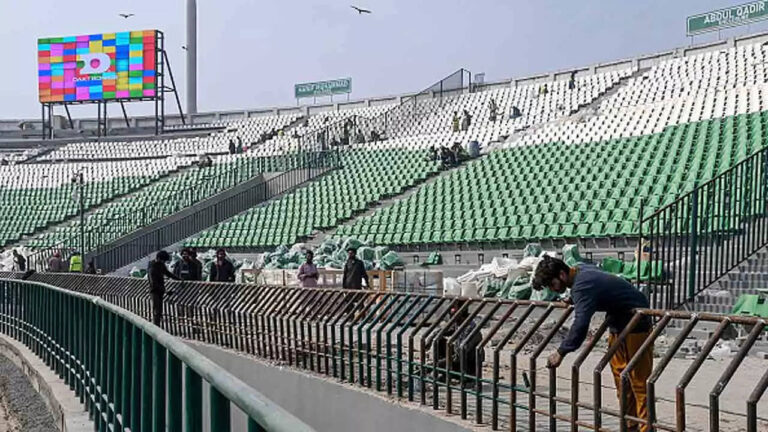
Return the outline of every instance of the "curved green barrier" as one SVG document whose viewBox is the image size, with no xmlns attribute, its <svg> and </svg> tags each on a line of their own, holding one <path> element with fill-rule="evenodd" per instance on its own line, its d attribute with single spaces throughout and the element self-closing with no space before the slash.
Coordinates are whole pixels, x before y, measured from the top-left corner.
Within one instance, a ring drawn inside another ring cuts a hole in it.
<svg viewBox="0 0 768 432">
<path fill-rule="evenodd" d="M 178 339 L 134 314 L 98 298 L 35 282 L 0 279 L 0 332 L 24 343 L 68 384 L 88 410 L 98 431 L 118 430 L 149 431 L 167 430 L 172 431 L 203 431 L 203 380 L 210 384 L 210 431 L 231 431 L 231 403 L 247 414 L 249 431 L 313 431 L 310 427 Z"/>
</svg>

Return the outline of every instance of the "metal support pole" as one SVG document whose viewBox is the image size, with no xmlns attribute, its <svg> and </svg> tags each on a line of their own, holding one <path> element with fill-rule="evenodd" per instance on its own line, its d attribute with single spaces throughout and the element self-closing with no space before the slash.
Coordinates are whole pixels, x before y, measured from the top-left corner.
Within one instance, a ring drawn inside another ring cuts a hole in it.
<svg viewBox="0 0 768 432">
<path fill-rule="evenodd" d="M 74 129 L 74 126 L 72 118 L 70 112 L 68 108 L 68 104 L 64 104 L 65 111 L 67 115 L 68 121 L 70 128 L 70 129 Z"/>
<path fill-rule="evenodd" d="M 120 104 L 125 122 L 127 128 L 130 128 L 130 124 L 125 107 L 123 102 L 121 99 Z"/>
<path fill-rule="evenodd" d="M 196 0 L 187 0 L 187 14 L 186 43 L 187 51 L 186 49 L 187 85 L 187 114 L 197 114 L 197 95 L 196 91 L 197 85 L 196 65 L 197 39 L 197 9 Z"/>
</svg>

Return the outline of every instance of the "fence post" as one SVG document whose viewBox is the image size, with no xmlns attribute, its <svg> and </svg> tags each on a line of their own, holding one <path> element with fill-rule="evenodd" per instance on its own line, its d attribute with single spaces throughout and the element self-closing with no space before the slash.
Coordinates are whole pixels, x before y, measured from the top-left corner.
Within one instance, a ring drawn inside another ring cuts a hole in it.
<svg viewBox="0 0 768 432">
<path fill-rule="evenodd" d="M 643 218 L 644 204 L 644 200 L 641 196 L 640 203 L 640 208 L 638 220 L 638 241 L 637 254 L 638 252 L 637 261 L 637 281 L 638 287 L 642 286 L 641 274 L 641 270 L 643 259 Z M 650 279 L 642 291 L 650 300 Z M 649 261 L 649 267 L 651 264 Z"/>
<path fill-rule="evenodd" d="M 215 387 L 211 386 L 210 389 L 210 431 L 225 431 L 231 429 L 230 410 L 229 401 Z"/>
<path fill-rule="evenodd" d="M 168 394 L 167 419 L 169 432 L 182 432 L 182 365 L 180 360 L 170 352 L 168 355 L 168 372 L 167 376 Z"/>
<path fill-rule="evenodd" d="M 697 184 L 695 182 L 691 202 L 691 216 L 689 238 L 689 248 L 688 252 L 690 257 L 689 272 L 688 300 L 692 302 L 695 296 L 696 284 L 696 267 L 698 235 L 698 196 L 699 192 Z"/>
<path fill-rule="evenodd" d="M 202 416 L 202 381 L 200 376 L 192 369 L 186 366 L 185 371 L 185 392 L 184 396 L 185 404 L 185 423 L 187 432 L 202 432 L 203 421 Z"/>
<path fill-rule="evenodd" d="M 165 347 L 158 342 L 153 340 L 151 344 L 152 348 L 152 367 L 154 380 L 152 388 L 153 392 L 153 402 L 152 406 L 153 416 L 153 432 L 160 432 L 165 431 L 166 425 L 165 407 L 166 401 L 166 352 Z"/>
</svg>

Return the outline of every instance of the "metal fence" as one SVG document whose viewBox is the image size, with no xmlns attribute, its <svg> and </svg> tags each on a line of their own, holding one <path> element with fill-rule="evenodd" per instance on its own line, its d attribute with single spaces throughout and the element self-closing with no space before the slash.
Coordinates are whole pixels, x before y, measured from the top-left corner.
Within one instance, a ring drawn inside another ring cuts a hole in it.
<svg viewBox="0 0 768 432">
<path fill-rule="evenodd" d="M 303 149 L 316 149 L 333 148 L 339 145 L 357 144 L 394 137 L 412 132 L 414 126 L 422 122 L 442 108 L 447 100 L 454 98 L 465 92 L 471 90 L 471 72 L 464 69 L 460 69 L 423 90 L 415 94 L 402 99 L 400 103 L 375 117 L 366 117 L 357 115 L 351 116 L 308 132 L 299 138 L 299 147 Z"/>
<path fill-rule="evenodd" d="M 174 218 L 161 203 L 149 203 L 139 212 L 119 214 L 107 221 L 87 229 L 84 234 L 85 249 L 87 260 L 93 259 L 96 266 L 106 272 L 110 272 L 185 238 L 276 196 L 280 195 L 340 166 L 341 162 L 339 153 L 333 150 L 324 152 L 298 153 L 279 157 L 286 171 L 274 177 L 265 179 L 242 191 L 221 199 L 209 200 L 212 196 L 210 190 L 203 194 L 197 190 L 198 184 L 179 192 L 178 196 L 188 196 L 187 200 L 179 204 L 177 209 L 179 217 Z M 47 270 L 48 261 L 54 253 L 59 252 L 65 257 L 79 248 L 80 239 L 72 237 L 55 246 L 36 252 L 28 258 L 30 267 L 39 271 Z M 261 158 L 243 158 L 251 162 L 239 168 L 247 173 L 229 170 L 221 174 L 226 177 L 225 189 L 233 187 L 265 171 L 265 160 Z M 155 228 L 138 236 L 116 237 L 113 232 L 131 233 L 154 224 Z"/>
<path fill-rule="evenodd" d="M 768 419 L 757 415 L 757 407 L 768 385 L 768 369 L 753 370 L 748 383 L 756 383 L 754 389 L 743 388 L 737 396 L 745 410 L 740 414 L 719 409 L 720 397 L 758 339 L 765 339 L 766 319 L 641 309 L 616 340 L 623 341 L 643 316 L 652 316 L 658 323 L 621 374 L 618 399 L 603 374 L 617 347 L 602 343 L 608 324 L 593 328 L 589 340 L 568 365 L 546 370 L 544 354 L 556 349 L 573 309 L 562 303 L 430 296 L 425 294 L 323 289 L 308 289 L 231 284 L 171 282 L 164 308 L 164 327 L 173 335 L 214 344 L 309 371 L 451 413 L 496 430 L 628 430 L 628 422 L 650 423 L 652 430 L 699 430 L 708 427 L 717 432 L 722 417 L 730 424 L 754 432 L 768 425 Z M 146 318 L 152 313 L 146 280 L 62 274 L 34 274 L 30 278 L 98 296 Z M 627 402 L 630 394 L 629 378 L 641 355 L 654 347 L 673 322 L 681 331 L 670 339 L 647 382 L 649 419 L 633 416 Z M 705 362 L 730 327 L 743 327 L 746 336 L 723 370 L 711 371 L 712 363 Z M 714 326 L 702 348 L 687 362 L 683 372 L 666 372 L 677 360 L 690 333 L 707 323 Z M 691 404 L 696 394 L 685 390 L 703 368 L 712 376 L 707 401 Z M 663 398 L 660 383 L 671 396 Z"/>
<path fill-rule="evenodd" d="M 203 381 L 210 383 L 208 413 L 211 431 L 231 431 L 231 403 L 248 415 L 248 431 L 308 431 L 312 429 L 256 391 L 179 340 L 130 312 L 94 297 L 35 282 L 12 280 L 0 280 L 0 331 L 26 345 L 62 378 L 85 406 L 95 424 L 95 430 L 138 430 L 203 431 Z"/>
<path fill-rule="evenodd" d="M 638 276 L 642 269 L 650 268 L 651 274 L 662 274 L 662 278 L 649 281 L 647 288 L 652 307 L 674 309 L 694 301 L 696 296 L 768 243 L 768 147 L 752 155 L 728 170 L 694 189 L 641 221 L 640 236 L 644 243 L 645 259 L 637 266 Z"/>
</svg>

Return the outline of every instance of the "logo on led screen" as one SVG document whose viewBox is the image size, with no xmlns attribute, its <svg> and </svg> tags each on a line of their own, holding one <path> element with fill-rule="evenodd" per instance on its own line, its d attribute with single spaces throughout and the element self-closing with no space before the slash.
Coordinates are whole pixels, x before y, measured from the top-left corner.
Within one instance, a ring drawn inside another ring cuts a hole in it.
<svg viewBox="0 0 768 432">
<path fill-rule="evenodd" d="M 93 53 L 89 54 L 81 54 L 80 58 L 83 61 L 84 65 L 78 72 L 83 75 L 94 74 L 99 74 L 107 72 L 111 64 L 111 59 L 107 54 L 101 53 Z"/>
</svg>

